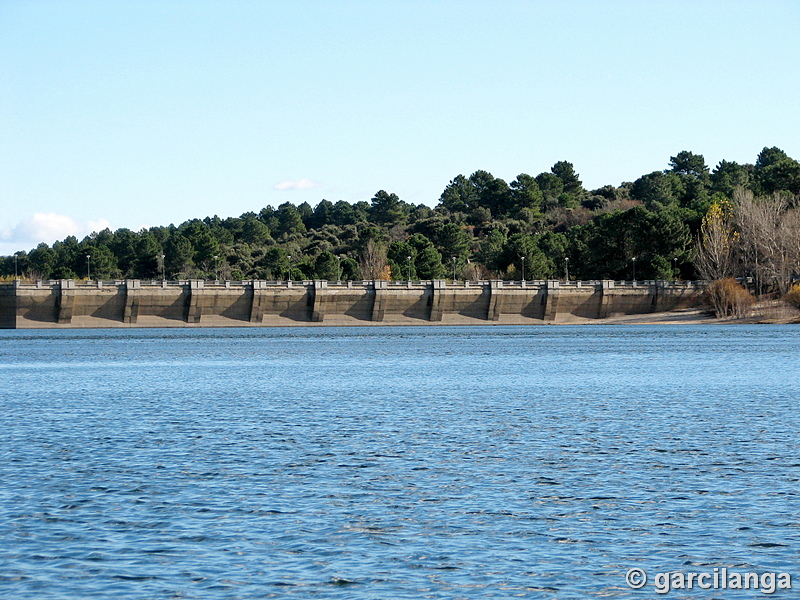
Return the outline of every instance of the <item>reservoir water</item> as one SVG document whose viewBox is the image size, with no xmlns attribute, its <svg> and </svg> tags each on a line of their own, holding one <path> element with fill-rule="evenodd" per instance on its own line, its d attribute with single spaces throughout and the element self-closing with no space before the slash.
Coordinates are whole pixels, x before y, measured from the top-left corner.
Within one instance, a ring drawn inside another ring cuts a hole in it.
<svg viewBox="0 0 800 600">
<path fill-rule="evenodd" d="M 429 327 L 0 331 L 0 597 L 17 599 L 276 598 L 408 599 L 539 598 L 654 598 L 657 572 L 789 572 L 794 590 L 776 590 L 774 597 L 796 597 L 800 586 L 800 357 L 800 326 L 596 326 L 533 327 Z M 667 598 L 754 598 L 761 590 L 672 590 Z M 640 568 L 650 577 L 643 589 L 631 589 L 624 578 L 630 568 Z"/>
</svg>

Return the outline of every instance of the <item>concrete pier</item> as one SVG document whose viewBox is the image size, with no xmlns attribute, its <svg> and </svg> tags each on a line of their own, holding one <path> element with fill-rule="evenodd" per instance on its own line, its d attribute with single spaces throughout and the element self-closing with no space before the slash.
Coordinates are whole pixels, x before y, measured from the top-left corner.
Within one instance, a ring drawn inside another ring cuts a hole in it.
<svg viewBox="0 0 800 600">
<path fill-rule="evenodd" d="M 704 287 L 703 283 L 654 281 L 634 282 L 595 281 L 583 282 L 545 281 L 473 281 L 449 283 L 444 280 L 391 282 L 381 280 L 356 282 L 301 281 L 145 281 L 129 280 L 107 282 L 80 282 L 66 280 L 0 284 L 0 329 L 48 328 L 167 327 L 326 325 L 521 324 L 564 323 L 622 315 L 643 314 L 697 306 Z"/>
</svg>

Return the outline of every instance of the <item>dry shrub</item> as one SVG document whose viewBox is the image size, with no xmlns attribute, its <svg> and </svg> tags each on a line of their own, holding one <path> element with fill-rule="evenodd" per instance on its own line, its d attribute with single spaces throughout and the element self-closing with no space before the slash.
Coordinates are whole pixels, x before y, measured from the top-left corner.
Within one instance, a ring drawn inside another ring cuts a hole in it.
<svg viewBox="0 0 800 600">
<path fill-rule="evenodd" d="M 711 282 L 707 287 L 704 293 L 705 302 L 713 309 L 717 318 L 731 317 L 740 318 L 747 316 L 750 309 L 756 300 L 751 293 L 745 289 L 733 278 L 725 278 Z"/>
<path fill-rule="evenodd" d="M 392 277 L 391 265 L 386 264 L 381 271 L 377 279 L 382 280 L 391 281 Z"/>
<path fill-rule="evenodd" d="M 796 308 L 800 309 L 800 284 L 794 284 L 791 289 L 786 295 L 784 299 L 787 303 Z"/>
</svg>

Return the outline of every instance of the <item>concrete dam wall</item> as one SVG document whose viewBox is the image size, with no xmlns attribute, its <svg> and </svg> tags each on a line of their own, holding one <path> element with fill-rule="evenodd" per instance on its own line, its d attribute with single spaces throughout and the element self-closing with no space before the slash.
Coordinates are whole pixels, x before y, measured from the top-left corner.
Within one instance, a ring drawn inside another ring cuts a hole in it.
<svg viewBox="0 0 800 600">
<path fill-rule="evenodd" d="M 79 283 L 71 280 L 24 284 L 18 281 L 0 286 L 0 328 L 210 327 L 321 325 L 526 324 L 563 323 L 621 315 L 643 314 L 697 306 L 704 286 L 700 283 L 655 281 L 637 282 L 592 281 L 586 282 L 533 281 L 524 282 L 476 281 L 448 283 L 443 280 L 404 282 L 371 281 L 359 282 L 304 281 L 300 282 L 272 281 L 213 282 L 194 280 L 173 282 L 133 280 Z"/>
</svg>

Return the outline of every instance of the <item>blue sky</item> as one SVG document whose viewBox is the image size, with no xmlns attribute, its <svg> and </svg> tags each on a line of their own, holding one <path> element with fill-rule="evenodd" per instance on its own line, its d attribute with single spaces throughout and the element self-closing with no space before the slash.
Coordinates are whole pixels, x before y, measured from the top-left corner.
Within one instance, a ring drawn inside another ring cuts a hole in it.
<svg viewBox="0 0 800 600">
<path fill-rule="evenodd" d="M 80 238 L 94 229 L 164 225 L 216 214 L 225 218 L 283 202 L 366 201 L 382 188 L 412 203 L 433 205 L 451 178 L 483 168 L 509 181 L 524 172 L 535 176 L 561 159 L 572 162 L 587 188 L 620 183 L 668 166 L 669 157 L 684 149 L 703 154 L 712 169 L 722 159 L 753 163 L 763 146 L 777 146 L 800 160 L 800 76 L 800 3 L 791 0 L 750 2 L 564 1 L 244 1 L 0 0 L 0 253 L 6 254 L 74 234 Z"/>
</svg>

